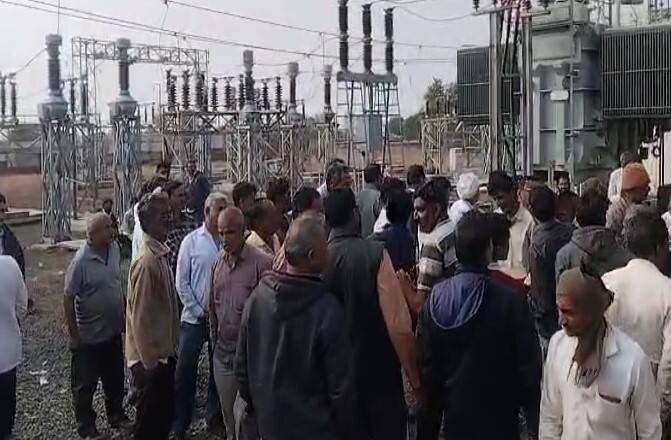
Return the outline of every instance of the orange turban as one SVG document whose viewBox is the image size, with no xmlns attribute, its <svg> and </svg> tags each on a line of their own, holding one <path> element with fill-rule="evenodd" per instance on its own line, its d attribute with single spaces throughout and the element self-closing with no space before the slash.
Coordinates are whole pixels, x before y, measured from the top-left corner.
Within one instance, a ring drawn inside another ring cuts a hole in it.
<svg viewBox="0 0 671 440">
<path fill-rule="evenodd" d="M 644 166 L 640 163 L 630 163 L 622 170 L 622 179 L 621 190 L 626 191 L 638 188 L 642 188 L 648 186 L 650 182 L 650 179 Z"/>
</svg>

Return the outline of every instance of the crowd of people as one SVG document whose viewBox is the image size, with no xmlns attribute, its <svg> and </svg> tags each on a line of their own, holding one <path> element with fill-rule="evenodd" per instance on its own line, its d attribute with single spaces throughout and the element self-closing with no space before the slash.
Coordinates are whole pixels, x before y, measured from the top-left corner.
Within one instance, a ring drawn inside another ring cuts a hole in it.
<svg viewBox="0 0 671 440">
<path fill-rule="evenodd" d="M 230 198 L 212 189 L 206 178 L 189 163 L 187 182 L 170 180 L 170 164 L 161 164 L 119 226 L 109 206 L 87 219 L 87 241 L 74 257 L 65 276 L 64 312 L 70 337 L 72 394 L 78 435 L 85 439 L 108 438 L 98 430 L 92 397 L 101 381 L 108 423 L 113 429 L 130 429 L 137 440 L 187 439 L 194 411 L 200 357 L 206 345 L 208 361 L 206 420 L 209 432 L 228 440 L 363 439 L 371 440 L 506 439 L 660 439 L 671 434 L 671 288 L 668 226 L 657 211 L 645 206 L 650 180 L 642 164 L 625 155 L 611 182 L 617 194 L 596 179 L 587 180 L 577 195 L 566 175 L 551 186 L 531 176 L 521 178 L 495 170 L 484 183 L 473 173 L 460 174 L 454 188 L 446 177 L 427 178 L 421 166 L 410 166 L 405 180 L 384 175 L 381 167 L 372 163 L 363 170 L 363 187 L 354 193 L 354 171 L 338 159 L 328 165 L 323 187 L 298 187 L 292 196 L 288 179 L 274 178 L 262 189 L 249 182 L 236 182 Z M 0 256 L 0 274 L 12 291 L 0 299 L 0 439 L 10 435 L 15 409 L 16 369 L 21 355 L 19 322 L 28 304 L 20 259 Z M 121 286 L 119 232 L 132 238 L 132 258 L 127 289 Z M 137 410 L 132 423 L 123 410 L 125 393 Z M 131 388 L 125 391 L 125 369 L 130 370 Z"/>
</svg>

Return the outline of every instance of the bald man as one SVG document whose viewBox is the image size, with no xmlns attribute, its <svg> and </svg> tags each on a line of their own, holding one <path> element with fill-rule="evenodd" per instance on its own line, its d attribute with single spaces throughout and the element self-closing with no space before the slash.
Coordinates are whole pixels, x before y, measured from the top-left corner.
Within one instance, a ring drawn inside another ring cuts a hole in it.
<svg viewBox="0 0 671 440">
<path fill-rule="evenodd" d="M 280 214 L 273 203 L 267 199 L 260 199 L 255 202 L 250 209 L 246 210 L 245 213 L 251 233 L 247 239 L 247 243 L 260 249 L 273 258 L 281 246 L 277 233 L 280 227 Z"/>
<path fill-rule="evenodd" d="M 273 258 L 261 249 L 245 242 L 245 217 L 238 207 L 229 207 L 220 214 L 218 221 L 218 229 L 224 244 L 213 269 L 209 314 L 210 318 L 210 340 L 214 342 L 214 373 L 228 440 L 233 440 L 237 438 L 235 430 L 236 422 L 233 411 L 238 388 L 233 369 L 242 311 L 246 300 L 258 283 L 263 273 L 271 269 Z"/>
<path fill-rule="evenodd" d="M 71 384 L 78 435 L 82 438 L 100 438 L 96 425 L 96 414 L 92 407 L 93 397 L 100 379 L 105 394 L 107 418 L 113 428 L 129 425 L 122 407 L 124 388 L 124 359 L 121 334 L 124 328 L 124 296 L 122 290 L 120 268 L 120 255 L 118 245 L 113 240 L 114 232 L 111 218 L 105 213 L 100 212 L 93 215 L 87 222 L 87 240 L 74 257 L 66 273 L 64 302 L 65 316 L 69 334 L 72 357 Z"/>
<path fill-rule="evenodd" d="M 285 243 L 287 272 L 269 272 L 263 277 L 245 305 L 240 332 L 235 367 L 241 397 L 252 405 L 257 418 L 260 437 L 264 439 L 354 439 L 359 437 L 356 427 L 357 417 L 353 385 L 351 378 L 350 356 L 343 309 L 337 298 L 329 292 L 321 277 L 328 260 L 329 253 L 326 235 L 321 220 L 310 216 L 302 216 L 294 221 L 290 227 Z"/>
</svg>

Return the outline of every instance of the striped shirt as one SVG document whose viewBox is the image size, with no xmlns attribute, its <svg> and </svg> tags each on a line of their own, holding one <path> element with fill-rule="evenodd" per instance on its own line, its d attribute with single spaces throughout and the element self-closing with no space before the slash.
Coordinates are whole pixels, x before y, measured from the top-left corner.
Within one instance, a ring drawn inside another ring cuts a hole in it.
<svg viewBox="0 0 671 440">
<path fill-rule="evenodd" d="M 437 225 L 431 233 L 426 236 L 421 247 L 418 268 L 418 290 L 427 296 L 438 282 L 453 275 L 456 267 L 457 262 L 455 244 L 455 229 L 454 224 L 449 219 L 445 219 Z"/>
</svg>

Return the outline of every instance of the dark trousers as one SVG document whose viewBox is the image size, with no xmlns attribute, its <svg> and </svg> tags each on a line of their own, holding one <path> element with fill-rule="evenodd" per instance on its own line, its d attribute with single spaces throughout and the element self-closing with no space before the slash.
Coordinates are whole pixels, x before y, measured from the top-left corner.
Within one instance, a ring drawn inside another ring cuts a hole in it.
<svg viewBox="0 0 671 440">
<path fill-rule="evenodd" d="M 4 373 L 0 374 L 0 440 L 8 439 L 13 429 L 16 411 L 16 376 L 17 370 L 15 368 Z"/>
<path fill-rule="evenodd" d="M 198 363 L 201 351 L 206 341 L 208 345 L 209 371 L 208 388 L 206 410 L 206 423 L 211 426 L 223 423 L 220 404 L 214 376 L 212 344 L 209 343 L 209 333 L 207 324 L 203 323 L 195 325 L 182 322 L 180 328 L 180 333 L 178 354 L 175 378 L 176 396 L 175 421 L 173 429 L 176 434 L 182 434 L 187 431 L 191 422 L 195 404 L 195 399 L 198 371 Z"/>
<path fill-rule="evenodd" d="M 109 341 L 93 345 L 82 345 L 72 350 L 71 369 L 71 384 L 78 435 L 85 437 L 95 431 L 96 415 L 92 405 L 94 395 L 100 379 L 105 395 L 105 404 L 108 420 L 113 421 L 123 417 L 124 375 L 124 357 L 121 336 L 117 336 Z"/>
<path fill-rule="evenodd" d="M 153 370 L 145 370 L 141 364 L 134 365 L 131 370 L 137 390 L 136 418 L 133 435 L 134 440 L 168 440 L 174 415 L 175 397 L 174 381 L 175 363 L 174 359 L 170 359 L 167 364 L 160 362 Z"/>
<path fill-rule="evenodd" d="M 363 438 L 374 440 L 407 440 L 407 410 L 402 393 L 397 394 L 388 394 L 375 396 L 370 394 L 364 395 L 360 401 L 362 421 Z"/>
</svg>

